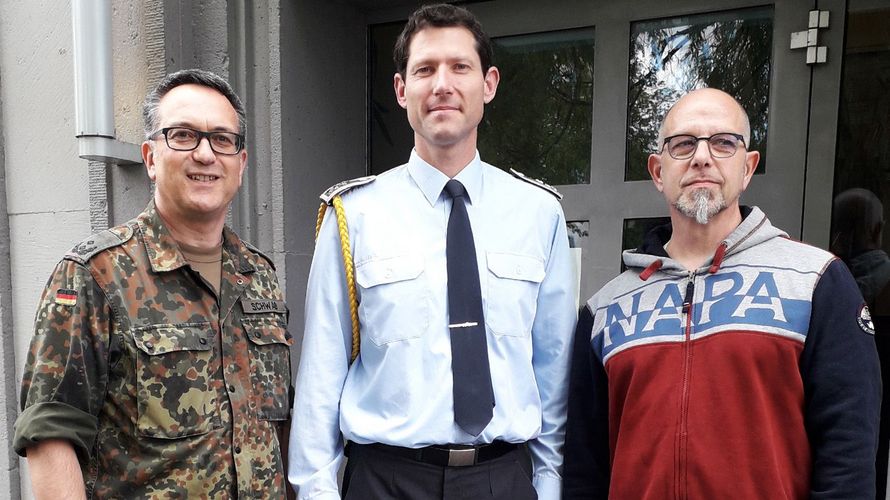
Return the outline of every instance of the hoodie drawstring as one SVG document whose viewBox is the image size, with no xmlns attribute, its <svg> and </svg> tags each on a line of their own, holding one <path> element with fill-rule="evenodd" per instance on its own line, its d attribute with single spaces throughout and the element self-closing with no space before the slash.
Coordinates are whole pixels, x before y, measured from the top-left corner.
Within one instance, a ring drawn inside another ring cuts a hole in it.
<svg viewBox="0 0 890 500">
<path fill-rule="evenodd" d="M 708 269 L 709 274 L 713 274 L 717 272 L 722 264 L 728 246 L 723 241 L 718 247 L 715 253 L 711 264 Z M 662 259 L 657 259 L 649 265 L 639 274 L 639 278 L 643 281 L 647 280 L 664 265 Z"/>
<path fill-rule="evenodd" d="M 716 251 L 711 265 L 708 270 L 709 274 L 713 274 L 718 271 L 723 260 L 726 252 L 727 246 L 725 242 L 722 242 L 718 247 Z"/>
<path fill-rule="evenodd" d="M 640 273 L 639 278 L 645 282 L 649 277 L 656 272 L 662 267 L 663 263 L 661 259 L 657 259 L 648 266 Z"/>
</svg>

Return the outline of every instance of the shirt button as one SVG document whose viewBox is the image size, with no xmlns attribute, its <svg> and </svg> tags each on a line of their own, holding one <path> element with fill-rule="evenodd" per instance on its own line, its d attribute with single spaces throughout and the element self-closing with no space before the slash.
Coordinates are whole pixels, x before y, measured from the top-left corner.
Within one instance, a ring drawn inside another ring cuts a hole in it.
<svg viewBox="0 0 890 500">
<path fill-rule="evenodd" d="M 242 285 L 244 282 L 244 280 L 239 278 L 240 279 L 236 279 L 238 280 L 236 281 L 238 285 Z"/>
<path fill-rule="evenodd" d="M 235 446 L 234 448 L 234 452 L 237 454 L 239 454 L 241 453 L 241 449 L 240 446 Z"/>
<path fill-rule="evenodd" d="M 229 385 L 228 390 L 233 393 L 235 392 L 235 386 L 233 385 Z"/>
<path fill-rule="evenodd" d="M 521 275 L 522 273 L 522 268 L 519 266 L 517 266 L 516 269 L 516 273 L 517 275 Z"/>
<path fill-rule="evenodd" d="M 258 331 L 254 333 L 254 337 L 258 339 L 260 339 L 262 336 L 261 332 Z"/>
<path fill-rule="evenodd" d="M 205 338 L 200 338 L 199 341 L 200 344 L 205 345 L 207 344 L 207 339 Z"/>
<path fill-rule="evenodd" d="M 153 349 L 153 343 L 151 341 L 147 341 L 145 344 L 146 348 L 151 349 Z"/>
<path fill-rule="evenodd" d="M 388 279 L 392 277 L 393 273 L 392 269 L 390 268 L 388 268 L 385 273 L 385 278 Z"/>
</svg>

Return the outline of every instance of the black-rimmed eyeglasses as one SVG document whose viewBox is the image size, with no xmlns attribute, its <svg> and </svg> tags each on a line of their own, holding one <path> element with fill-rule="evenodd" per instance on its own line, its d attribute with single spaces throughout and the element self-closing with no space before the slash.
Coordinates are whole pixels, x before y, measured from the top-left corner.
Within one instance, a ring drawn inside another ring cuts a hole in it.
<svg viewBox="0 0 890 500">
<path fill-rule="evenodd" d="M 714 158 L 727 158 L 733 156 L 737 151 L 740 146 L 745 147 L 744 137 L 742 135 L 733 133 L 720 133 L 707 137 L 698 137 L 690 135 L 676 135 L 665 138 L 663 143 L 662 150 L 666 148 L 670 156 L 675 159 L 680 160 L 691 158 L 695 153 L 699 141 L 703 140 L 707 142 L 710 153 Z"/>
<path fill-rule="evenodd" d="M 207 138 L 211 148 L 216 154 L 231 155 L 239 154 L 244 145 L 244 136 L 235 133 L 215 131 L 209 132 L 201 131 L 185 127 L 168 127 L 160 129 L 149 137 L 156 140 L 160 134 L 164 136 L 167 146 L 173 150 L 182 151 L 190 151 L 196 149 L 203 138 Z"/>
</svg>

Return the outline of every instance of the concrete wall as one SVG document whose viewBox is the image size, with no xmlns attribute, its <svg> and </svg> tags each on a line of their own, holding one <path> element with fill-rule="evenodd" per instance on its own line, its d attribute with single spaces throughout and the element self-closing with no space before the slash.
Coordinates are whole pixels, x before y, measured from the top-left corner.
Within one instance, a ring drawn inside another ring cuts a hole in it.
<svg viewBox="0 0 890 500">
<path fill-rule="evenodd" d="M 143 96 L 165 75 L 165 11 L 160 3 L 150 0 L 112 0 L 112 54 L 116 135 L 118 139 L 139 145 L 143 140 L 143 129 L 141 107 Z M 128 220 L 143 210 L 151 196 L 151 184 L 142 164 L 122 167 L 112 165 L 105 166 L 108 210 L 108 226 L 112 227 Z"/>
<path fill-rule="evenodd" d="M 65 251 L 96 229 L 122 222 L 140 212 L 150 198 L 151 188 L 142 165 L 121 167 L 78 159 L 74 128 L 73 42 L 70 1 L 0 2 L 0 175 L 0 306 L 0 376 L 4 382 L 0 398 L 6 411 L 0 413 L 0 441 L 9 444 L 18 405 L 18 389 L 31 335 L 36 304 L 51 271 Z M 146 92 L 171 68 L 199 66 L 227 74 L 227 13 L 225 0 L 189 1 L 112 0 L 112 33 L 115 123 L 117 139 L 135 143 L 142 143 L 141 101 Z M 25 460 L 20 461 L 10 452 L 0 454 L 0 498 L 32 498 Z"/>
<path fill-rule="evenodd" d="M 4 344 L 8 346 L 14 337 L 16 371 L 3 373 L 4 379 L 20 380 L 36 303 L 51 270 L 63 252 L 89 233 L 88 171 L 86 163 L 78 159 L 74 131 L 73 73 L 72 66 L 72 34 L 69 2 L 40 0 L 33 2 L 1 2 L 0 10 L 0 62 L 3 142 L 5 151 L 4 165 L 9 229 L 13 327 L 11 332 L 3 331 Z M 58 14 L 56 22 L 48 23 L 41 12 L 54 12 Z M 2 396 L 16 400 L 17 384 L 15 390 Z M 15 485 L 6 484 L 2 490 L 11 492 Z M 9 483 L 18 478 L 6 477 Z"/>
<path fill-rule="evenodd" d="M 8 443 L 13 431 L 13 424 L 16 413 L 15 380 L 11 375 L 15 373 L 15 357 L 12 310 L 13 306 L 11 279 L 9 225 L 7 214 L 6 190 L 5 152 L 2 104 L 0 104 L 0 337 L 0 374 L 3 380 L 0 396 L 3 404 L 0 410 L 0 442 Z M 10 498 L 16 498 L 20 492 L 20 483 L 18 479 L 18 458 L 7 445 L 6 453 L 0 453 L 0 494 Z M 3 86 L 2 73 L 0 73 L 0 103 L 2 103 L 2 90 Z"/>
<path fill-rule="evenodd" d="M 284 206 L 288 301 L 291 312 L 290 328 L 298 339 L 302 339 L 305 287 L 314 246 L 314 233 L 320 192 L 340 180 L 366 175 L 365 63 L 366 28 L 364 14 L 352 6 L 326 0 L 306 0 L 298 2 L 281 2 L 282 159 L 284 167 Z"/>
<path fill-rule="evenodd" d="M 320 0 L 235 2 L 223 0 L 112 0 L 114 103 L 117 139 L 137 144 L 142 141 L 141 102 L 144 95 L 168 71 L 199 66 L 229 77 L 249 108 L 249 174 L 232 210 L 231 225 L 276 260 L 292 312 L 291 329 L 300 337 L 305 284 L 311 259 L 318 193 L 342 179 L 366 174 L 365 60 L 366 18 L 362 11 L 346 2 Z M 124 222 L 144 208 L 152 193 L 142 165 L 122 167 L 79 160 L 74 132 L 74 103 L 71 1 L 0 2 L 0 185 L 5 196 L 0 196 L 0 322 L 5 342 L 0 343 L 0 374 L 5 382 L 0 399 L 8 410 L 0 415 L 0 440 L 9 441 L 18 404 L 18 387 L 31 335 L 35 307 L 51 270 L 66 250 L 95 230 Z M 0 453 L 0 497 L 18 498 L 18 458 Z M 31 497 L 26 473 L 21 483 L 25 498 Z"/>
<path fill-rule="evenodd" d="M 105 213 L 104 225 L 113 224 L 138 213 L 150 197 L 149 185 L 142 166 L 116 167 L 79 160 L 74 132 L 73 40 L 70 2 L 42 0 L 31 2 L 3 2 L 0 6 L 0 99 L 2 106 L 3 153 L 2 157 L 5 203 L 4 222 L 8 221 L 8 246 L 9 290 L 14 300 L 0 299 L 4 346 L 15 346 L 15 368 L 3 366 L 4 390 L 2 396 L 8 420 L 14 420 L 18 404 L 18 387 L 32 331 L 34 309 L 49 275 L 62 254 L 97 227 L 91 225 L 91 213 Z M 159 78 L 164 66 L 148 62 L 149 45 L 164 33 L 158 29 L 161 11 L 149 1 L 117 0 L 113 2 L 114 102 L 117 138 L 131 142 L 141 142 L 141 100 L 152 79 Z M 31 498 L 30 485 L 22 459 L 23 472 L 19 482 L 17 458 L 0 464 L 3 472 L 0 496 L 7 498 L 22 496 Z M 9 444 L 12 428 L 0 424 L 0 439 Z M 5 297 L 4 282 L 0 271 L 0 298 Z M 54 13 L 50 20 L 44 13 Z M 2 260 L 5 248 L 0 248 Z"/>
<path fill-rule="evenodd" d="M 244 175 L 241 189 L 233 204 L 231 224 L 242 238 L 252 242 L 274 261 L 283 288 L 287 294 L 283 207 L 284 201 L 281 126 L 280 41 L 279 1 L 275 0 L 259 0 L 252 2 L 233 2 L 229 3 L 228 28 L 228 60 L 230 81 L 242 97 L 247 111 L 248 130 L 247 135 L 248 167 Z"/>
</svg>

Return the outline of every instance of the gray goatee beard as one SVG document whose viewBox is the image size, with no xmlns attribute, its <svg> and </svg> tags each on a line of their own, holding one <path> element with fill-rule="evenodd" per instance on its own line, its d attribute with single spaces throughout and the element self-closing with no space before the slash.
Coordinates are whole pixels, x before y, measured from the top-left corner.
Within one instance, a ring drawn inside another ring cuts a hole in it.
<svg viewBox="0 0 890 500">
<path fill-rule="evenodd" d="M 712 194 L 707 188 L 699 188 L 689 193 L 685 193 L 674 203 L 674 207 L 682 214 L 686 216 L 694 219 L 700 224 L 705 225 L 717 214 L 727 207 L 721 192 L 717 192 L 712 199 Z"/>
</svg>

